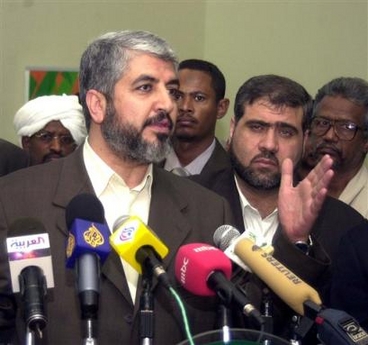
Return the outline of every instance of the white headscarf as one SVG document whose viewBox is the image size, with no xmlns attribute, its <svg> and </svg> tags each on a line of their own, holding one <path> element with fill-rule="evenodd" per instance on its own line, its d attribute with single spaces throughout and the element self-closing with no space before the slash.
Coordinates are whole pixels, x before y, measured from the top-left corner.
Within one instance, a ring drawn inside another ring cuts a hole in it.
<svg viewBox="0 0 368 345">
<path fill-rule="evenodd" d="M 74 95 L 69 96 L 64 94 L 62 95 L 57 95 L 43 96 L 30 100 L 19 109 L 15 115 L 13 123 L 21 144 L 21 138 L 24 136 L 31 136 L 41 130 L 51 121 L 60 121 L 65 128 L 69 130 L 77 145 L 80 145 L 84 140 L 87 134 L 86 126 L 82 108 L 78 101 L 78 97 Z"/>
</svg>

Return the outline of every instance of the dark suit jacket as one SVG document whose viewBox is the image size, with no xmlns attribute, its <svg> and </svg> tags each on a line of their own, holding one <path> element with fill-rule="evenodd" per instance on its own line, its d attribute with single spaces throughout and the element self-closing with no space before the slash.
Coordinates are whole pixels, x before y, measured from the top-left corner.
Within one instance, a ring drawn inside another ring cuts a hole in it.
<svg viewBox="0 0 368 345">
<path fill-rule="evenodd" d="M 29 166 L 29 157 L 26 151 L 19 147 L 5 140 L 0 139 L 0 176 L 6 175 L 12 172 Z"/>
<path fill-rule="evenodd" d="M 19 218 L 33 217 L 41 221 L 49 233 L 54 270 L 55 285 L 47 304 L 49 320 L 42 344 L 56 345 L 54 344 L 73 345 L 80 343 L 81 335 L 78 299 L 76 295 L 74 271 L 65 268 L 65 243 L 68 233 L 65 218 L 65 208 L 76 194 L 93 191 L 82 160 L 82 149 L 80 148 L 66 158 L 20 171 L 0 179 L 0 240 L 4 243 L 10 223 Z M 192 182 L 155 167 L 153 173 L 152 196 L 148 224 L 169 247 L 170 253 L 164 260 L 164 264 L 186 307 L 191 328 L 193 334 L 213 329 L 215 322 L 215 298 L 200 298 L 187 293 L 175 283 L 174 272 L 174 258 L 179 247 L 185 243 L 198 242 L 212 243 L 212 234 L 217 227 L 226 223 L 232 223 L 232 216 L 227 203 L 224 199 Z M 120 260 L 115 253 L 111 253 L 102 269 L 99 317 L 99 345 L 120 344 L 139 344 L 137 314 L 139 303 L 132 304 Z M 158 284 L 154 289 L 155 305 L 155 344 L 168 345 L 177 343 L 185 338 L 182 315 L 175 300 L 167 290 Z M 0 292 L 9 294 L 9 276 L 6 251 L 2 250 L 0 254 Z M 18 311 L 17 320 L 19 337 L 23 340 L 23 331 L 24 325 Z M 2 311 L 0 302 L 0 314 L 6 312 L 5 306 Z M 137 298 L 141 289 L 140 284 L 137 293 Z M 3 305 L 9 300 L 3 299 Z"/>
<path fill-rule="evenodd" d="M 339 246 L 338 254 L 334 263 L 331 293 L 331 300 L 330 307 L 343 310 L 355 317 L 362 327 L 366 330 L 368 330 L 368 239 L 368 220 L 365 223 L 349 231 L 342 239 Z"/>
<path fill-rule="evenodd" d="M 215 176 L 220 172 L 221 172 L 229 166 L 230 160 L 226 151 L 218 140 L 219 139 L 215 138 L 215 147 L 210 157 L 204 166 L 200 174 L 198 175 L 202 176 L 203 180 L 208 180 L 210 177 Z M 157 164 L 161 167 L 164 167 L 165 163 L 165 160 Z M 199 176 L 197 175 L 191 175 L 194 176 Z"/>
<path fill-rule="evenodd" d="M 335 261 L 338 244 L 343 234 L 352 227 L 363 222 L 363 217 L 351 207 L 336 199 L 327 198 L 312 229 L 313 247 L 311 255 L 307 256 L 286 239 L 280 226 L 275 235 L 273 241 L 274 252 L 273 256 L 319 292 L 324 302 L 328 301 L 331 278 L 331 262 Z M 228 200 L 235 219 L 236 227 L 241 232 L 245 231 L 239 194 L 237 190 L 234 178 L 234 172 L 229 164 L 227 168 L 209 176 L 193 175 L 191 179 L 224 197 Z M 276 296 L 272 296 L 275 306 L 274 310 L 275 334 L 286 337 L 289 317 L 294 313 L 281 302 Z M 237 269 L 233 279 L 245 285 L 249 295 L 256 306 L 260 308 L 263 285 L 254 275 L 241 275 Z M 252 284 L 245 284 L 249 280 Z"/>
<path fill-rule="evenodd" d="M 230 162 L 230 161 L 229 157 L 226 151 L 216 137 L 215 142 L 215 148 L 212 154 L 200 173 L 201 174 L 203 179 L 208 179 L 209 177 L 210 176 L 215 175 L 222 171 L 229 166 Z"/>
</svg>

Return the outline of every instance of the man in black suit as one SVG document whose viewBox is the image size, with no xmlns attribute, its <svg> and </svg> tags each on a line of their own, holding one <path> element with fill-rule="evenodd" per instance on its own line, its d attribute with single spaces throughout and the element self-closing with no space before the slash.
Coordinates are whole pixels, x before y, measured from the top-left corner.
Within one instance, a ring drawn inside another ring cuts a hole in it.
<svg viewBox="0 0 368 345">
<path fill-rule="evenodd" d="M 368 221 L 348 232 L 341 240 L 339 247 L 338 254 L 333 265 L 333 275 L 331 291 L 330 304 L 332 308 L 340 309 L 345 311 L 357 319 L 361 326 L 368 331 L 368 257 L 367 253 L 368 239 Z"/>
<path fill-rule="evenodd" d="M 179 112 L 173 139 L 173 148 L 167 157 L 163 167 L 167 170 L 175 172 L 182 171 L 189 175 L 193 175 L 202 174 L 207 176 L 227 165 L 229 161 L 227 154 L 225 150 L 215 136 L 216 123 L 226 115 L 229 104 L 229 100 L 225 98 L 226 86 L 225 77 L 218 67 L 212 63 L 204 60 L 194 59 L 189 59 L 180 62 L 178 75 L 180 84 L 177 99 Z"/>
<path fill-rule="evenodd" d="M 237 92 L 234 107 L 234 116 L 231 121 L 230 131 L 229 152 L 231 164 L 216 175 L 204 180 L 201 175 L 191 178 L 228 199 L 235 217 L 238 229 L 261 246 L 265 244 L 274 246 L 274 256 L 294 273 L 318 290 L 323 300 L 327 299 L 330 280 L 330 262 L 336 257 L 337 246 L 342 234 L 355 224 L 362 222 L 363 218 L 352 208 L 332 198 L 325 199 L 328 185 L 333 175 L 331 168 L 333 161 L 326 155 L 317 167 L 302 181 L 298 182 L 293 179 L 294 172 L 301 158 L 307 118 L 312 106 L 311 97 L 303 87 L 291 79 L 273 75 L 255 76 L 245 82 Z M 285 337 L 292 337 L 288 329 L 293 313 L 274 295 L 274 332 Z M 247 275 L 236 279 L 247 288 L 254 301 L 258 299 L 258 308 L 262 297 L 262 286 L 253 275 Z M 313 340 L 307 339 L 306 344 L 313 344 Z M 309 197 L 313 202 L 308 201 Z"/>
<path fill-rule="evenodd" d="M 83 54 L 80 66 L 80 97 L 89 134 L 84 144 L 66 158 L 35 166 L 0 180 L 0 225 L 1 243 L 4 243 L 10 225 L 19 218 L 30 217 L 38 219 L 43 223 L 49 234 L 54 271 L 55 287 L 47 303 L 49 321 L 39 344 L 52 344 L 74 345 L 80 343 L 82 337 L 78 297 L 76 293 L 74 271 L 65 267 L 65 245 L 68 233 L 65 217 L 65 209 L 74 196 L 84 192 L 94 193 L 104 205 L 106 221 L 112 231 L 115 220 L 123 215 L 137 215 L 152 228 L 168 247 L 170 251 L 163 264 L 184 302 L 192 334 L 210 330 L 216 326 L 216 298 L 202 298 L 191 295 L 179 287 L 174 278 L 174 259 L 178 248 L 185 243 L 198 242 L 211 243 L 214 230 L 221 225 L 232 221 L 232 216 L 227 203 L 224 199 L 188 180 L 181 178 L 151 164 L 164 158 L 170 147 L 170 141 L 177 115 L 176 94 L 178 90 L 177 64 L 175 54 L 165 41 L 151 33 L 139 31 L 124 31 L 105 34 L 91 43 Z M 117 344 L 140 344 L 139 333 L 139 298 L 142 288 L 141 276 L 115 253 L 111 253 L 102 268 L 99 316 L 98 321 L 98 341 L 100 345 Z M 186 338 L 182 315 L 175 299 L 163 286 L 155 282 L 153 291 L 155 320 L 154 339 L 155 344 L 169 345 L 178 343 Z M 9 285 L 10 279 L 6 251 L 2 250 L 0 254 L 0 319 L 1 337 L 8 333 L 14 344 L 24 340 L 24 324 L 19 308 L 16 315 L 17 335 L 12 333 L 13 300 Z"/>
<path fill-rule="evenodd" d="M 0 176 L 6 175 L 12 172 L 29 166 L 29 157 L 26 151 L 10 142 L 0 138 Z"/>
</svg>

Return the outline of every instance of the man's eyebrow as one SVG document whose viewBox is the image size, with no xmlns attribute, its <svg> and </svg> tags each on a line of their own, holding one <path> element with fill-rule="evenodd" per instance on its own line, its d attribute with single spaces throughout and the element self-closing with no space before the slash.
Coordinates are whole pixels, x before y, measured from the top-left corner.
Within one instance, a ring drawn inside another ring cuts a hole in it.
<svg viewBox="0 0 368 345">
<path fill-rule="evenodd" d="M 170 85 L 174 85 L 178 87 L 180 86 L 179 79 L 177 78 L 173 78 L 175 79 L 172 79 L 168 82 L 165 84 Z"/>
<path fill-rule="evenodd" d="M 290 128 L 296 130 L 294 131 L 298 131 L 297 127 L 291 124 L 286 122 L 278 121 L 274 123 L 271 124 L 271 123 L 263 121 L 264 120 L 249 119 L 251 120 L 246 121 L 246 124 L 259 124 L 270 127 L 272 126 L 276 126 L 284 128 Z"/>
<path fill-rule="evenodd" d="M 202 95 L 207 96 L 207 93 L 200 90 L 196 90 L 192 91 L 188 94 L 195 95 Z"/>
<path fill-rule="evenodd" d="M 134 80 L 133 84 L 134 83 L 135 84 L 143 81 L 155 83 L 159 82 L 158 81 L 158 79 L 153 77 L 149 75 L 144 74 L 139 76 Z"/>
<path fill-rule="evenodd" d="M 147 74 L 143 74 L 139 76 L 134 80 L 133 84 L 136 84 L 142 82 L 150 82 L 156 84 L 159 82 L 159 79 Z M 177 78 L 173 78 L 166 83 L 166 85 L 174 85 L 178 87 L 179 87 L 179 79 Z"/>
</svg>

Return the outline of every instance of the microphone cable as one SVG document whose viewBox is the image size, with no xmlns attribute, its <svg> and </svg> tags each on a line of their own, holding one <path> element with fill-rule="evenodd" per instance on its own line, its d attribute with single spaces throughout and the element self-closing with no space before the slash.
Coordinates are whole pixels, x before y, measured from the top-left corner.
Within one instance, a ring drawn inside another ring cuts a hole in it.
<svg viewBox="0 0 368 345">
<path fill-rule="evenodd" d="M 195 345 L 194 342 L 193 337 L 191 333 L 188 319 L 187 315 L 183 302 L 180 297 L 178 293 L 176 291 L 171 285 L 168 289 L 170 291 L 177 303 L 181 312 L 184 324 L 186 334 L 190 345 Z"/>
</svg>

